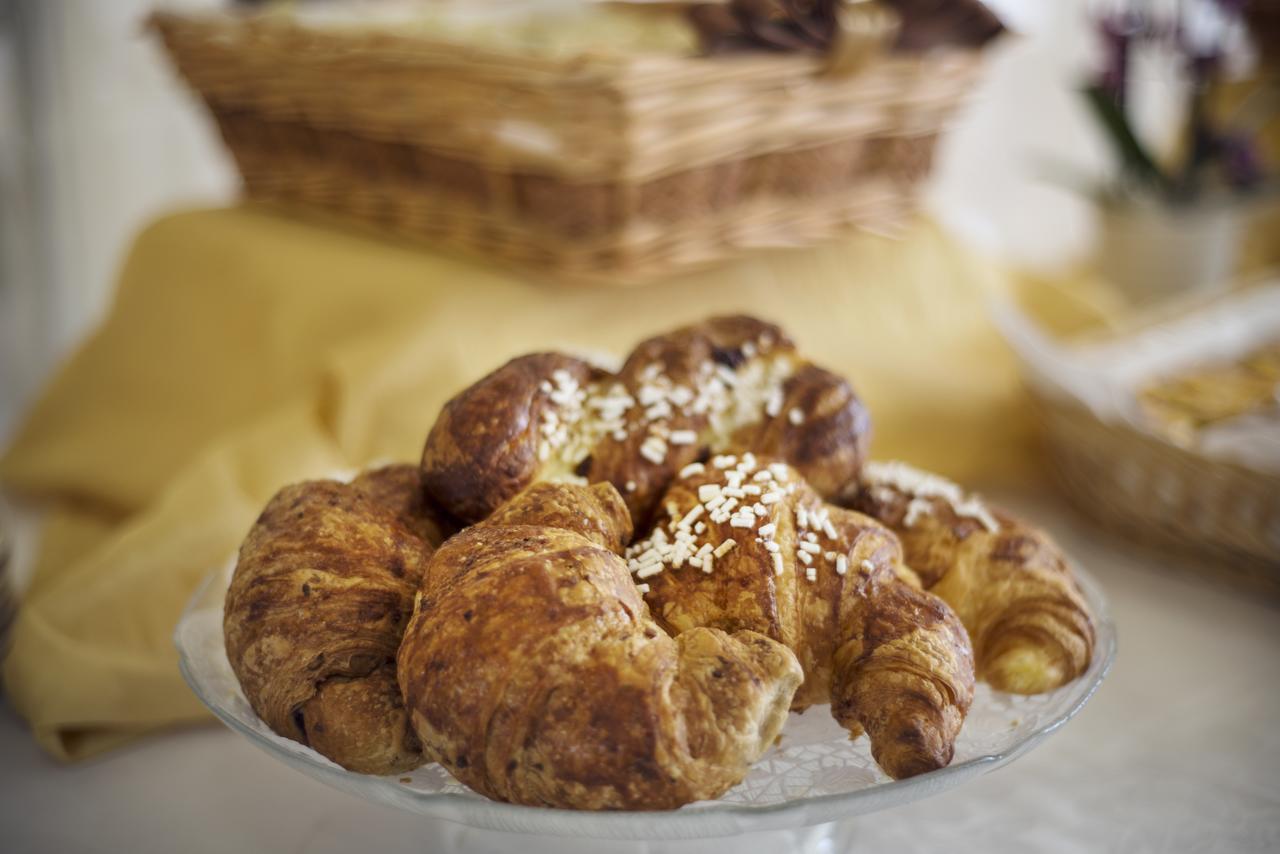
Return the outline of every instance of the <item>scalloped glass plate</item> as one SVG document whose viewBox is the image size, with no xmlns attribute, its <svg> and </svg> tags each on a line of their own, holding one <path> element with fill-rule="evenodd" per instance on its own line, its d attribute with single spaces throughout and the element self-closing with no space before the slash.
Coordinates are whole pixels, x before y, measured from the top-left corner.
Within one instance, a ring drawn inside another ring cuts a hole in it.
<svg viewBox="0 0 1280 854">
<path fill-rule="evenodd" d="M 183 676 L 196 694 L 223 722 L 286 764 L 334 787 L 407 811 L 486 830 L 630 840 L 696 839 L 804 827 L 865 814 L 937 794 L 1008 763 L 1033 748 L 1071 719 L 1097 690 L 1115 658 L 1116 634 L 1098 583 L 1079 570 L 1077 576 L 1097 619 L 1097 642 L 1093 663 L 1083 676 L 1053 693 L 1028 698 L 997 692 L 981 684 L 958 741 L 953 761 L 946 769 L 895 782 L 876 767 L 865 738 L 850 740 L 822 706 L 790 717 L 780 742 L 755 765 L 745 780 L 716 801 L 700 802 L 669 812 L 588 812 L 521 806 L 492 801 L 466 789 L 437 764 L 429 764 L 403 775 L 381 777 L 350 773 L 304 746 L 275 734 L 252 711 L 225 656 L 222 626 L 223 601 L 231 567 L 212 574 L 189 604 L 174 633 Z"/>
</svg>

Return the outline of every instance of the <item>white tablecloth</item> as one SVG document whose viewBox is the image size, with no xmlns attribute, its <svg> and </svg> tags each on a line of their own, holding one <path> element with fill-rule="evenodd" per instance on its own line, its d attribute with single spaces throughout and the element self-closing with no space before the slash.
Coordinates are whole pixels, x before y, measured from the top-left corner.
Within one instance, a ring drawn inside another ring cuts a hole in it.
<svg viewBox="0 0 1280 854">
<path fill-rule="evenodd" d="M 1120 631 L 1120 652 L 1114 671 L 1087 708 L 1042 746 L 1004 769 L 941 796 L 854 820 L 825 851 L 1069 852 L 1259 852 L 1280 850 L 1280 604 L 1202 580 L 1191 563 L 1153 554 L 1101 533 L 1052 500 L 1012 502 L 1054 532 L 1073 555 L 1104 583 Z M 286 768 L 218 725 L 160 735 L 82 766 L 61 767 L 41 754 L 7 705 L 0 713 L 0 851 L 16 852 L 305 852 L 498 851 L 569 853 L 575 846 L 554 840 L 472 832 L 357 800 Z M 724 852 L 764 850 L 746 836 L 722 844 Z M 602 841 L 581 849 L 601 852 L 642 850 Z"/>
</svg>

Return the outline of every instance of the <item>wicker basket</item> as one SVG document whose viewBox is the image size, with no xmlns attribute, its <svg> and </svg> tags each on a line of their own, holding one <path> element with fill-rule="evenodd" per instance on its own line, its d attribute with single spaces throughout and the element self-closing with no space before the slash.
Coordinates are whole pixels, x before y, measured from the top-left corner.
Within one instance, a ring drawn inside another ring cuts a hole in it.
<svg viewBox="0 0 1280 854">
<path fill-rule="evenodd" d="M 1124 425 L 1105 423 L 1078 404 L 1032 391 L 1045 431 L 1052 469 L 1067 495 L 1085 513 L 1101 523 L 1137 538 L 1181 549 L 1192 549 L 1212 558 L 1215 568 L 1234 581 L 1280 595 L 1280 477 L 1200 455 Z"/>
<path fill-rule="evenodd" d="M 250 198 L 335 211 L 398 233 L 426 238 L 525 266 L 618 282 L 636 281 L 724 259 L 751 247 L 812 245 L 852 226 L 890 230 L 913 209 L 940 130 L 971 87 L 978 65 L 978 51 L 956 50 L 878 58 L 850 78 L 825 75 L 821 58 L 791 54 L 749 54 L 721 57 L 582 55 L 566 59 L 511 54 L 447 42 L 360 30 L 311 29 L 277 20 L 156 14 L 152 20 L 183 76 L 204 97 L 239 167 Z"/>
</svg>

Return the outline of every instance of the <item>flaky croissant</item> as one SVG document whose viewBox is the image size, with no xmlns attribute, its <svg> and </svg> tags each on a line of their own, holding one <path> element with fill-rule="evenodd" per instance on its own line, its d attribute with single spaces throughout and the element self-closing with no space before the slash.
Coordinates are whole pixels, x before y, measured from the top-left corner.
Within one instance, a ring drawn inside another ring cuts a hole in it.
<svg viewBox="0 0 1280 854">
<path fill-rule="evenodd" d="M 825 503 L 792 467 L 747 452 L 739 456 L 719 456 L 690 468 L 670 486 L 661 503 L 666 520 L 628 550 L 629 564 L 658 620 L 679 637 L 699 627 L 755 631 L 786 644 L 802 662 L 805 679 L 793 702 L 796 709 L 830 701 L 834 717 L 855 736 L 866 730 L 876 762 L 896 779 L 945 767 L 953 756 L 955 740 L 974 695 L 974 665 L 969 640 L 958 618 L 942 600 L 913 586 L 903 568 L 900 544 L 892 533 L 869 517 Z"/>
<path fill-rule="evenodd" d="M 1095 636 L 1093 617 L 1058 546 L 1044 533 L 967 495 L 954 483 L 899 463 L 869 463 L 847 504 L 878 519 L 894 530 L 902 541 L 907 563 L 920 577 L 925 587 L 945 600 L 961 618 L 973 641 L 979 676 L 999 690 L 1030 695 L 1052 690 L 1081 675 L 1090 664 Z"/>
<path fill-rule="evenodd" d="M 420 467 L 407 463 L 393 463 L 362 472 L 353 482 L 353 486 L 362 491 L 377 504 L 393 512 L 398 520 L 411 532 L 435 548 L 459 529 L 459 525 L 431 501 L 422 483 Z"/>
<path fill-rule="evenodd" d="M 253 709 L 276 733 L 308 745 L 348 770 L 388 775 L 423 763 L 416 734 L 409 728 L 393 662 L 422 572 L 433 549 L 410 529 L 426 530 L 429 522 L 414 515 L 412 493 L 420 492 L 414 467 L 394 466 L 364 474 L 351 484 L 314 480 L 285 487 L 270 500 L 243 543 L 225 603 L 224 627 L 227 656 Z"/>
<path fill-rule="evenodd" d="M 523 492 L 485 521 L 449 539 L 430 560 L 398 658 L 398 671 L 413 724 L 426 754 L 471 788 L 492 798 L 515 803 L 581 809 L 663 809 L 718 796 L 737 782 L 779 734 L 802 670 L 784 646 L 752 632 L 693 631 L 672 640 L 650 617 L 618 551 L 632 532 L 627 510 L 612 485 L 538 484 Z"/>
<path fill-rule="evenodd" d="M 685 466 L 733 443 L 778 456 L 795 465 L 821 494 L 831 496 L 858 474 L 869 433 L 869 416 L 847 382 L 801 358 L 780 328 L 748 316 L 716 318 L 647 340 L 636 347 L 616 376 L 566 354 L 542 353 L 515 359 L 453 398 L 444 407 L 425 444 L 421 470 L 428 490 L 448 512 L 465 521 L 478 521 L 531 483 L 547 480 L 612 483 L 622 495 L 635 522 L 644 527 L 668 482 Z"/>
</svg>

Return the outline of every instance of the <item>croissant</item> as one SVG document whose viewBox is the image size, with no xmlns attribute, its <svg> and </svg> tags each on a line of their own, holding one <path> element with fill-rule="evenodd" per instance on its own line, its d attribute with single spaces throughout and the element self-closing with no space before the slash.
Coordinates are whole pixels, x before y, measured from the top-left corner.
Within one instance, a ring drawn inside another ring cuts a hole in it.
<svg viewBox="0 0 1280 854">
<path fill-rule="evenodd" d="M 805 680 L 792 702 L 795 709 L 829 701 L 836 720 L 853 734 L 868 733 L 874 758 L 894 778 L 908 777 L 946 766 L 974 693 L 974 665 L 969 640 L 959 619 L 943 601 L 911 584 L 896 536 L 871 518 L 826 503 L 790 466 L 749 453 L 721 456 L 687 467 L 662 498 L 666 520 L 628 550 L 628 563 L 659 622 L 679 637 L 702 626 L 730 631 L 753 630 L 783 643 L 799 657 Z"/>
<path fill-rule="evenodd" d="M 944 599 L 959 615 L 973 640 L 979 676 L 999 690 L 1023 694 L 1041 693 L 1058 687 L 1081 675 L 1090 663 L 1095 637 L 1093 618 L 1061 551 L 1046 534 L 1001 511 L 989 508 L 948 480 L 896 463 L 869 463 L 846 503 L 891 527 L 901 539 L 907 561 L 927 589 Z"/>
<path fill-rule="evenodd" d="M 285 487 L 271 499 L 242 544 L 224 609 L 225 644 L 229 661 L 253 709 L 276 733 L 304 744 L 351 771 L 376 774 L 393 774 L 423 763 L 417 737 L 409 726 L 393 664 L 417 585 L 433 548 L 413 532 L 416 518 L 409 514 L 415 467 L 396 466 L 364 474 L 354 482 L 312 481 Z M 423 530 L 428 522 L 418 519 L 415 528 Z"/>
<path fill-rule="evenodd" d="M 734 443 L 789 460 L 821 494 L 831 496 L 858 474 L 870 431 L 867 412 L 847 382 L 803 359 L 780 328 L 748 316 L 719 317 L 642 342 L 615 375 L 565 354 L 541 353 L 515 359 L 447 402 L 426 441 L 422 461 L 423 480 L 429 493 L 451 514 L 470 523 L 481 519 L 534 481 L 611 482 L 622 495 L 635 523 L 645 527 L 666 484 L 685 466 Z"/>
<path fill-rule="evenodd" d="M 483 522 L 449 539 L 429 562 L 397 660 L 399 680 L 424 753 L 472 789 L 496 800 L 577 809 L 666 809 L 719 795 L 739 781 L 781 731 L 802 670 L 789 650 L 760 634 L 702 629 L 671 639 L 651 618 L 618 552 L 632 531 L 625 503 L 611 485 L 546 484 L 531 486 Z"/>
<path fill-rule="evenodd" d="M 397 519 L 411 532 L 434 548 L 458 530 L 459 525 L 430 500 L 423 485 L 419 466 L 407 463 L 385 465 L 362 473 L 353 481 L 353 486 L 365 493 L 377 504 L 393 512 Z"/>
</svg>

